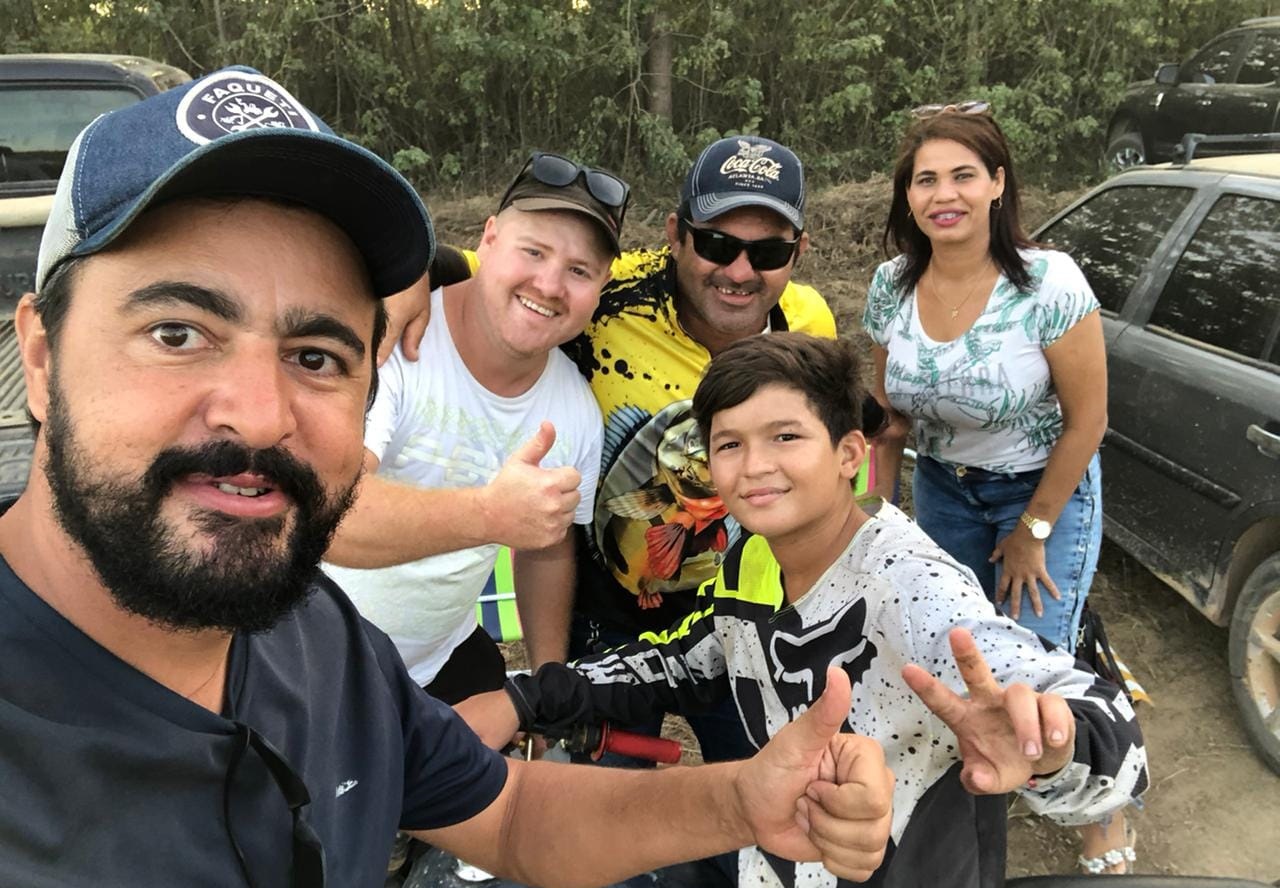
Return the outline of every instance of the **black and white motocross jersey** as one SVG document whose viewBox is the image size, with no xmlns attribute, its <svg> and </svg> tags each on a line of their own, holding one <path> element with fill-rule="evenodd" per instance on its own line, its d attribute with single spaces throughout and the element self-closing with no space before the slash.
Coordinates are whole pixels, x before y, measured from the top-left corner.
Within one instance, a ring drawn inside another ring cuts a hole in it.
<svg viewBox="0 0 1280 888">
<path fill-rule="evenodd" d="M 566 666 L 550 664 L 507 685 L 523 724 L 564 725 L 605 720 L 635 723 L 660 711 L 693 712 L 732 694 L 750 739 L 759 747 L 822 694 L 828 664 L 846 670 L 854 687 L 851 709 L 843 729 L 878 739 L 896 776 L 891 850 L 870 885 L 999 885 L 1004 880 L 1004 798 L 971 796 L 959 785 L 959 754 L 955 736 L 904 683 L 900 672 L 907 662 L 924 666 L 958 694 L 966 691 L 949 648 L 948 631 L 956 625 L 969 629 L 1001 686 L 1019 682 L 1066 697 L 1077 721 L 1073 763 L 1021 792 L 1033 810 L 1066 825 L 1092 822 L 1138 796 L 1147 786 L 1146 756 L 1133 710 L 1121 690 L 1086 671 L 1071 656 L 996 612 L 969 571 L 944 552 L 897 508 L 879 501 L 866 511 L 874 513 L 818 582 L 792 605 L 784 597 L 781 570 L 764 537 L 747 536 L 732 548 L 717 577 L 699 590 L 701 608 L 667 632 L 646 634 L 636 643 Z M 816 863 L 791 863 L 749 847 L 739 855 L 739 885 L 829 888 L 845 884 Z"/>
</svg>

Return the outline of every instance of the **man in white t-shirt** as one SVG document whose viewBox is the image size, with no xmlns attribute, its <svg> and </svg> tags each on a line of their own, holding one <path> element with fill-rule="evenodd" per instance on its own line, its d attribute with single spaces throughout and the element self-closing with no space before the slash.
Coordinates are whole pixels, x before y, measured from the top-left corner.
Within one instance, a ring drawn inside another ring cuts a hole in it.
<svg viewBox="0 0 1280 888">
<path fill-rule="evenodd" d="M 398 346 L 379 373 L 379 389 L 365 428 L 366 476 L 355 507 L 337 532 L 325 569 L 350 596 L 364 616 L 389 633 L 415 681 L 448 703 L 502 685 L 506 671 L 500 652 L 475 619 L 475 605 L 497 558 L 500 539 L 446 553 L 411 532 L 413 512 L 428 508 L 438 516 L 495 508 L 520 512 L 526 501 L 514 489 L 504 498 L 503 481 L 520 474 L 526 487 L 542 484 L 576 524 L 590 524 L 600 456 L 603 422 L 590 388 L 558 346 L 580 333 L 592 316 L 618 250 L 618 235 L 628 196 L 625 182 L 555 155 L 534 153 L 486 224 L 477 252 L 480 266 L 469 280 L 431 292 L 431 319 L 422 344 L 422 361 L 407 361 Z M 565 659 L 574 582 L 574 536 L 561 526 L 555 542 L 544 548 L 514 548 L 517 599 L 532 666 Z M 456 489 L 456 499 L 441 499 L 441 489 Z M 485 488 L 488 499 L 467 496 Z M 407 516 L 404 522 L 386 520 L 397 513 Z"/>
</svg>

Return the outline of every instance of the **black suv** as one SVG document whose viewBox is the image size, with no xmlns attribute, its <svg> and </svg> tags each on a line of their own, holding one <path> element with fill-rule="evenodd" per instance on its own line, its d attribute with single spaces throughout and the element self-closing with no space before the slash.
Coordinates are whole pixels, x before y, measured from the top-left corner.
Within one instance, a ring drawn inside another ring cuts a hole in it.
<svg viewBox="0 0 1280 888">
<path fill-rule="evenodd" d="M 12 321 L 18 299 L 33 285 L 40 237 L 52 204 L 54 191 L 69 149 L 77 134 L 99 114 L 137 101 L 191 79 L 182 70 L 146 59 L 126 55 L 0 55 L 0 184 L 0 496 L 17 491 L 25 484 L 32 446 L 25 411 L 25 392 Z"/>
<path fill-rule="evenodd" d="M 1280 773 L 1280 153 L 1198 159 L 1182 165 L 1135 169 L 1115 176 L 1053 218 L 1035 236 L 1069 252 L 1083 269 L 1101 303 L 1109 369 L 1109 426 L 1103 447 L 1104 527 L 1107 535 L 1219 625 L 1229 625 L 1229 667 L 1246 730 L 1268 764 Z"/>
<path fill-rule="evenodd" d="M 1176 151 L 1185 133 L 1192 132 L 1212 135 L 1277 132 L 1280 121 L 1280 16 L 1246 20 L 1238 27 L 1215 38 L 1183 64 L 1161 64 L 1152 79 L 1130 85 L 1108 125 L 1106 161 L 1115 170 L 1137 165 L 1177 160 Z"/>
</svg>

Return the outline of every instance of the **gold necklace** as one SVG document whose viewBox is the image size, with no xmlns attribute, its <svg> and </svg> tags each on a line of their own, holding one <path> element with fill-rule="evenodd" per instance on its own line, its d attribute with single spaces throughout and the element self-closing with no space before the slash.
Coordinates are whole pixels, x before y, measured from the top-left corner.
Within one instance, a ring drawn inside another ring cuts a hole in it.
<svg viewBox="0 0 1280 888">
<path fill-rule="evenodd" d="M 965 297 L 953 307 L 946 304 L 939 295 L 936 284 L 936 274 L 931 267 L 929 270 L 934 276 L 930 283 L 930 289 L 935 300 L 943 307 L 949 311 L 952 320 L 957 319 L 960 309 L 973 297 L 987 272 L 989 267 L 984 267 L 975 277 L 974 281 Z"/>
</svg>

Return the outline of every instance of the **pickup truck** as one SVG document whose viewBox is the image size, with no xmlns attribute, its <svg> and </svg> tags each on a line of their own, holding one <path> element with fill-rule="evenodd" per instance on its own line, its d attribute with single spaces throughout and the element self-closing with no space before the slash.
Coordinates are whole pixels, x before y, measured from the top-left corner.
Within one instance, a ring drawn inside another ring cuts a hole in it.
<svg viewBox="0 0 1280 888">
<path fill-rule="evenodd" d="M 1254 133 L 1275 133 L 1280 126 L 1280 15 L 1250 19 L 1213 39 L 1185 62 L 1161 64 L 1152 79 L 1130 84 L 1109 123 L 1106 162 L 1114 170 L 1181 159 L 1178 150 L 1185 133 L 1194 132 L 1211 135 Z M 1222 143 L 1206 145 L 1199 155 L 1236 153 Z"/>
<path fill-rule="evenodd" d="M 191 79 L 184 71 L 158 62 L 133 56 L 65 54 L 0 55 L 0 497 L 18 492 L 25 485 L 31 458 L 32 439 L 26 409 L 24 381 L 14 334 L 13 317 L 17 302 L 33 285 L 40 238 L 67 153 L 77 134 L 98 115 L 132 103 Z"/>
</svg>

